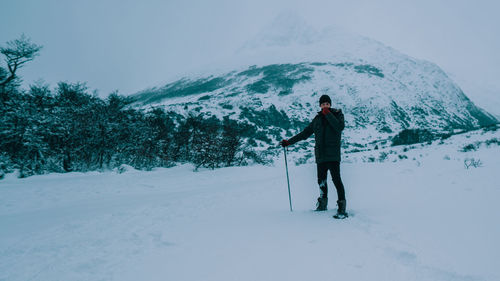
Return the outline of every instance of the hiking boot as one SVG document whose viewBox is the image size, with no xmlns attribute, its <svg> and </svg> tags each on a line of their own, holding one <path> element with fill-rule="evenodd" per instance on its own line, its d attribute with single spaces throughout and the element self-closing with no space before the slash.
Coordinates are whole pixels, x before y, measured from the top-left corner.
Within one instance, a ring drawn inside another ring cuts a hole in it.
<svg viewBox="0 0 500 281">
<path fill-rule="evenodd" d="M 337 214 L 333 216 L 334 218 L 339 219 L 343 219 L 348 217 L 348 215 L 346 212 L 346 201 L 344 200 L 338 200 L 337 203 L 338 207 Z"/>
<path fill-rule="evenodd" d="M 327 210 L 328 198 L 326 197 L 319 197 L 316 205 L 317 207 L 315 211 L 325 211 Z"/>
</svg>

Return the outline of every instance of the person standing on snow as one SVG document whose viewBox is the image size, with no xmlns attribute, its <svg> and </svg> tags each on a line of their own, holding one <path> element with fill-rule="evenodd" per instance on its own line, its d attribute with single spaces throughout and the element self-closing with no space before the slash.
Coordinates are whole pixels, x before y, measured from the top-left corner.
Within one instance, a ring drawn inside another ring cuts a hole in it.
<svg viewBox="0 0 500 281">
<path fill-rule="evenodd" d="M 316 211 L 323 211 L 327 210 L 328 200 L 327 176 L 328 170 L 331 173 L 332 179 L 337 191 L 338 201 L 337 200 L 338 207 L 337 214 L 333 216 L 340 219 L 348 217 L 346 210 L 346 203 L 345 192 L 340 173 L 340 164 L 341 158 L 340 154 L 341 144 L 341 133 L 345 126 L 344 115 L 340 109 L 331 108 L 331 98 L 327 95 L 321 95 L 319 102 L 321 109 L 308 126 L 301 132 L 288 140 L 284 139 L 279 144 L 284 147 L 295 144 L 296 142 L 307 139 L 314 133 L 315 137 L 315 156 L 317 167 L 317 175 L 320 192 L 320 196 L 318 199 Z"/>
</svg>

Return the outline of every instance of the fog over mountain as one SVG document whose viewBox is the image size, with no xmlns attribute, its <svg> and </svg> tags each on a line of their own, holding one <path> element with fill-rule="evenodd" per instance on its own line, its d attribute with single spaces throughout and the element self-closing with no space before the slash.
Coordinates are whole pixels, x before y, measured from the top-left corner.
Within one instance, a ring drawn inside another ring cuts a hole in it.
<svg viewBox="0 0 500 281">
<path fill-rule="evenodd" d="M 55 0 L 25 0 L 21 1 L 4 1 L 0 10 L 0 26 L 9 27 L 0 29 L 0 46 L 24 33 L 36 43 L 44 46 L 41 56 L 21 71 L 25 88 L 41 78 L 53 87 L 60 81 L 75 82 L 79 81 L 86 82 L 91 89 L 97 89 L 101 98 L 116 90 L 123 94 L 129 95 L 150 86 L 164 84 L 186 76 L 199 69 L 201 65 L 214 64 L 231 54 L 279 14 L 288 11 L 300 15 L 309 25 L 319 29 L 332 25 L 340 26 L 348 31 L 370 37 L 413 57 L 434 62 L 455 80 L 474 102 L 485 108 L 492 104 L 500 105 L 499 56 L 500 39 L 498 35 L 500 2 L 491 0 L 466 1 L 425 0 L 417 1 L 385 0 L 381 1 L 359 0 L 355 1 L 325 0 L 296 1 L 292 0 L 260 1 L 195 0 L 145 1 L 141 2 L 112 0 L 63 1 Z M 492 112 L 500 116 L 499 106 L 490 106 Z"/>
</svg>

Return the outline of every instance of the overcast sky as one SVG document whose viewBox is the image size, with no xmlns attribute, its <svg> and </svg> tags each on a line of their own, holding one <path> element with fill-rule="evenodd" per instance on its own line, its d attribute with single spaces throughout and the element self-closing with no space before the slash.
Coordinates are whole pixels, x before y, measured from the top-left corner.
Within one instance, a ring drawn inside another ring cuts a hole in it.
<svg viewBox="0 0 500 281">
<path fill-rule="evenodd" d="M 81 1 L 59 0 L 0 0 L 0 45 L 5 46 L 5 42 L 17 38 L 23 33 L 36 43 L 44 46 L 39 57 L 18 72 L 27 85 L 41 78 L 54 87 L 58 81 L 86 81 L 91 89 L 98 89 L 103 97 L 115 89 L 124 94 L 130 94 L 149 87 L 161 85 L 199 67 L 215 61 L 238 48 L 283 11 L 291 11 L 299 14 L 312 26 L 319 28 L 334 24 L 350 31 L 373 38 L 410 56 L 435 62 L 447 72 L 462 80 L 468 80 L 500 90 L 500 21 L 498 16 L 500 1 L 428 0 L 411 1 L 395 0 L 378 1 L 372 0 L 312 0 L 304 1 L 286 0 L 280 1 L 192 0 L 145 0 L 141 1 L 121 0 L 89 0 Z"/>
</svg>

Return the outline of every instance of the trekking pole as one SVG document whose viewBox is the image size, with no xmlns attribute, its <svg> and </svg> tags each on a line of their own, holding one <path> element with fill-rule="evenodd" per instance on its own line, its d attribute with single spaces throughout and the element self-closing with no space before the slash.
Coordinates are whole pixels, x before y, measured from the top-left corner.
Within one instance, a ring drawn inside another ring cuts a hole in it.
<svg viewBox="0 0 500 281">
<path fill-rule="evenodd" d="M 287 159 L 287 155 L 286 151 L 287 151 L 286 147 L 282 148 L 284 149 L 285 163 L 286 169 L 287 181 L 288 187 L 289 201 L 290 205 L 290 209 L 291 213 L 293 211 L 292 208 L 291 196 L 290 189 L 289 179 L 288 172 Z"/>
</svg>

